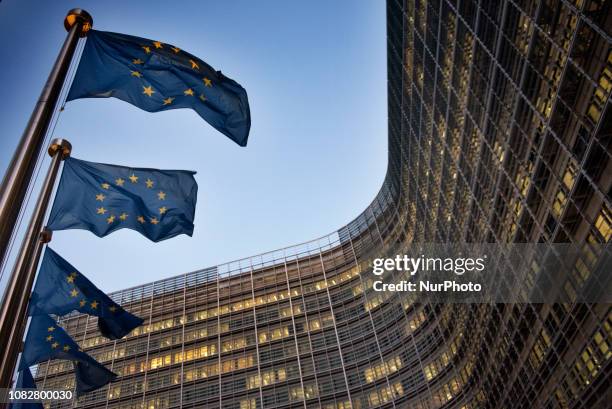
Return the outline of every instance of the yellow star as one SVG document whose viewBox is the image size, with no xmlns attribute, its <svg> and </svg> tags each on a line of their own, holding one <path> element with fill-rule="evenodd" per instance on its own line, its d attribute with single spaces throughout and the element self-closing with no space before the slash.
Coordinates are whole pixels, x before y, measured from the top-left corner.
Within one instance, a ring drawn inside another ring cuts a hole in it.
<svg viewBox="0 0 612 409">
<path fill-rule="evenodd" d="M 154 184 L 154 183 L 149 177 L 145 182 L 147 188 L 152 188 Z"/>
<path fill-rule="evenodd" d="M 131 71 L 131 76 L 134 76 L 140 78 L 142 77 L 142 74 L 138 71 Z"/>
<path fill-rule="evenodd" d="M 109 306 L 109 311 L 111 312 L 115 312 L 117 309 L 117 307 L 115 306 L 111 306 L 110 308 Z"/>
<path fill-rule="evenodd" d="M 175 98 L 171 97 L 167 97 L 169 98 L 163 100 L 163 105 L 168 105 L 172 103 Z"/>
<path fill-rule="evenodd" d="M 53 340 L 53 336 L 51 335 L 50 335 L 46 337 L 46 340 L 49 342 Z"/>
<path fill-rule="evenodd" d="M 108 224 L 112 224 L 114 222 L 115 218 L 115 217 L 116 216 L 112 215 L 106 219 Z"/>
<path fill-rule="evenodd" d="M 153 44 L 154 45 L 156 49 L 161 49 L 163 48 L 162 43 L 158 41 L 154 41 Z"/>
<path fill-rule="evenodd" d="M 86 302 L 86 301 L 87 300 L 83 299 L 79 302 L 80 306 L 81 307 L 85 306 Z"/>
<path fill-rule="evenodd" d="M 155 94 L 155 92 L 152 88 L 152 86 L 148 86 L 148 87 L 143 86 L 143 94 L 147 94 L 150 98 L 154 92 Z"/>
<path fill-rule="evenodd" d="M 59 345 L 59 343 L 55 342 L 52 344 L 51 343 L 51 347 L 54 349 L 56 349 Z"/>
<path fill-rule="evenodd" d="M 161 200 L 165 200 L 166 196 L 166 193 L 162 191 L 159 191 L 157 195 L 160 201 Z"/>
<path fill-rule="evenodd" d="M 159 222 L 156 217 L 154 217 L 150 219 L 151 224 L 155 225 L 159 223 Z"/>
<path fill-rule="evenodd" d="M 189 60 L 192 66 L 191 68 L 194 69 L 199 69 L 199 67 L 197 63 L 193 60 L 189 59 L 191 60 Z"/>
<path fill-rule="evenodd" d="M 199 97 L 200 100 L 204 102 L 208 99 L 203 95 L 205 94 L 200 94 Z"/>
<path fill-rule="evenodd" d="M 48 332 L 51 332 L 55 330 L 55 327 L 51 326 L 53 327 L 48 327 Z"/>
<path fill-rule="evenodd" d="M 115 182 L 117 185 L 122 187 L 124 185 L 125 181 L 124 179 L 120 178 L 119 178 L 115 180 Z"/>
<path fill-rule="evenodd" d="M 124 212 L 125 213 L 123 213 L 119 216 L 120 220 L 124 221 L 128 218 L 128 214 Z"/>
<path fill-rule="evenodd" d="M 139 178 L 140 177 L 138 177 L 134 174 L 132 174 L 129 178 L 132 183 L 137 183 L 137 182 Z"/>
<path fill-rule="evenodd" d="M 98 304 L 99 304 L 98 302 L 94 300 L 90 305 L 92 309 L 97 309 Z"/>
<path fill-rule="evenodd" d="M 102 201 L 107 197 L 103 194 L 97 194 L 96 197 L 96 201 Z"/>
<path fill-rule="evenodd" d="M 137 221 L 141 223 L 142 224 L 146 223 L 145 222 L 145 220 L 143 216 L 139 216 L 137 219 Z"/>
<path fill-rule="evenodd" d="M 151 51 L 149 46 L 142 46 L 142 47 L 147 55 L 148 54 L 151 52 Z"/>
<path fill-rule="evenodd" d="M 204 76 L 203 81 L 206 87 L 212 87 L 212 82 L 209 78 L 205 77 Z"/>
<path fill-rule="evenodd" d="M 164 206 L 160 208 L 159 209 L 160 216 L 162 214 L 165 214 L 167 212 L 167 208 Z"/>
<path fill-rule="evenodd" d="M 66 277 L 66 281 L 69 283 L 74 283 L 74 276 L 69 275 L 69 276 Z"/>
<path fill-rule="evenodd" d="M 137 58 L 138 59 L 135 59 L 131 62 L 134 64 L 138 65 L 143 64 L 143 61 L 141 59 Z"/>
<path fill-rule="evenodd" d="M 99 207 L 101 208 L 97 208 L 97 214 L 99 214 L 103 215 L 108 211 L 103 207 Z"/>
<path fill-rule="evenodd" d="M 101 186 L 103 189 L 109 189 L 110 187 L 111 186 L 107 183 L 102 183 Z"/>
<path fill-rule="evenodd" d="M 75 289 L 73 289 L 70 294 L 71 294 L 71 297 L 76 297 L 78 295 L 78 291 Z"/>
<path fill-rule="evenodd" d="M 78 276 L 78 273 L 77 272 L 73 272 L 69 274 L 71 275 L 70 276 L 74 277 Z"/>
<path fill-rule="evenodd" d="M 180 48 L 176 47 L 171 47 L 172 50 L 176 53 L 180 52 Z"/>
<path fill-rule="evenodd" d="M 184 91 L 185 96 L 186 95 L 193 96 L 194 94 L 193 90 L 190 88 L 188 88 L 188 89 Z"/>
<path fill-rule="evenodd" d="M 71 349 L 70 346 L 67 345 L 63 347 L 63 350 L 67 352 L 68 351 Z"/>
</svg>

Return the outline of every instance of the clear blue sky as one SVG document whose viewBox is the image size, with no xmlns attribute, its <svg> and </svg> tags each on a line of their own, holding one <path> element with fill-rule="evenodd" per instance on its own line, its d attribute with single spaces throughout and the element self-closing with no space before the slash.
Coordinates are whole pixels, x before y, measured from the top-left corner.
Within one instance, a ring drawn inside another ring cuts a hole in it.
<svg viewBox="0 0 612 409">
<path fill-rule="evenodd" d="M 97 30 L 114 31 L 171 43 L 194 54 L 244 86 L 249 94 L 253 124 L 247 148 L 240 148 L 187 109 L 148 113 L 116 99 L 85 99 L 68 103 L 53 135 L 66 138 L 73 143 L 73 156 L 82 159 L 138 167 L 196 170 L 199 190 L 194 237 L 181 236 L 156 244 L 127 228 L 101 239 L 80 229 L 55 233 L 51 246 L 106 291 L 121 289 L 313 239 L 333 231 L 350 221 L 369 204 L 381 186 L 387 164 L 387 118 L 385 8 L 384 1 L 358 0 L 300 2 L 296 1 L 59 1 L 3 0 L 0 4 L 0 102 L 0 170 L 3 174 L 65 36 L 62 21 L 68 9 L 79 6 L 91 12 Z"/>
</svg>

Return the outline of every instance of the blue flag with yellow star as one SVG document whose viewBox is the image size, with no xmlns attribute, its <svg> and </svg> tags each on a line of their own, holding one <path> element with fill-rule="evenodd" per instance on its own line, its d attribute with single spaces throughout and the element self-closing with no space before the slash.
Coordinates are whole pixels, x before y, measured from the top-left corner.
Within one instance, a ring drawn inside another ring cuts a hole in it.
<svg viewBox="0 0 612 409">
<path fill-rule="evenodd" d="M 52 359 L 61 359 L 73 361 L 75 366 L 76 386 L 77 395 L 97 389 L 112 381 L 117 375 L 110 371 L 79 348 L 78 344 L 48 315 L 40 315 L 32 318 L 28 330 L 20 363 L 19 370 L 23 370 L 37 363 Z"/>
<path fill-rule="evenodd" d="M 200 59 L 172 45 L 151 40 L 117 33 L 90 30 L 78 68 L 67 98 L 68 101 L 83 98 L 99 98 L 114 97 L 130 103 L 146 111 L 153 112 L 179 108 L 191 108 L 216 129 L 227 136 L 241 146 L 246 146 L 251 124 L 249 103 L 245 89 L 233 80 L 225 76 Z"/>
<path fill-rule="evenodd" d="M 101 237 L 119 229 L 126 228 L 136 230 L 151 240 L 157 242 L 182 234 L 192 235 L 197 195 L 197 184 L 193 176 L 196 172 L 179 170 L 162 170 L 142 168 L 132 168 L 84 161 L 68 157 L 64 162 L 62 174 L 48 223 L 49 230 L 82 229 L 88 230 Z"/>
<path fill-rule="evenodd" d="M 29 315 L 54 314 L 60 316 L 75 311 L 99 317 L 98 326 L 102 335 L 110 339 L 120 339 L 142 324 L 143 320 L 126 311 L 95 286 L 83 275 L 69 263 L 49 247 L 47 246 L 29 305 Z"/>
</svg>

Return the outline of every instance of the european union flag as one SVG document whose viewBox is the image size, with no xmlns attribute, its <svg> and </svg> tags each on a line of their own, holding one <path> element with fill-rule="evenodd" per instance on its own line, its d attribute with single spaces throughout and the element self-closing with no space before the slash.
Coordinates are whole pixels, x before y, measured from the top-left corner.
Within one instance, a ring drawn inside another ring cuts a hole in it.
<svg viewBox="0 0 612 409">
<path fill-rule="evenodd" d="M 37 388 L 31 372 L 29 368 L 26 368 L 19 371 L 17 382 L 15 388 L 19 390 L 30 389 L 35 389 Z M 9 405 L 9 409 L 44 409 L 42 403 L 38 402 L 16 402 Z"/>
<path fill-rule="evenodd" d="M 55 358 L 73 361 L 75 366 L 76 386 L 77 395 L 97 389 L 112 381 L 117 375 L 107 369 L 86 353 L 81 351 L 79 347 L 67 333 L 52 319 L 47 315 L 40 315 L 32 318 L 29 326 L 21 359 L 19 370 L 23 370 L 37 363 Z"/>
<path fill-rule="evenodd" d="M 122 34 L 90 30 L 80 62 L 67 99 L 116 97 L 147 111 L 152 112 L 178 108 L 192 108 L 211 125 L 241 146 L 246 146 L 251 123 L 249 103 L 245 89 L 232 79 L 226 77 L 198 58 L 172 45 L 156 41 Z"/>
<path fill-rule="evenodd" d="M 197 184 L 191 171 L 132 168 L 84 161 L 69 157 L 64 162 L 63 170 L 55 200 L 49 218 L 48 226 L 49 230 L 83 229 L 88 230 L 101 237 L 119 229 L 126 228 L 136 230 L 151 240 L 156 242 L 182 234 L 192 235 L 197 195 Z"/>
<path fill-rule="evenodd" d="M 117 339 L 121 338 L 143 323 L 142 319 L 133 315 L 114 302 L 104 293 L 97 288 L 81 273 L 49 247 L 47 246 L 33 292 L 30 300 L 29 309 L 30 315 L 53 314 L 62 316 L 74 310 L 99 317 L 97 325 L 104 336 L 111 339 Z"/>
</svg>

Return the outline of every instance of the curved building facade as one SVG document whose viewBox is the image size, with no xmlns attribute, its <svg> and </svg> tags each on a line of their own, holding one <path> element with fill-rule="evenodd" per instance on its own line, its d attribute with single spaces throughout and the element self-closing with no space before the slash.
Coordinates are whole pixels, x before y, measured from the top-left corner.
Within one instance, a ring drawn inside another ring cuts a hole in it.
<svg viewBox="0 0 612 409">
<path fill-rule="evenodd" d="M 307 243 L 114 293 L 113 298 L 146 321 L 123 340 L 107 341 L 97 333 L 95 318 L 79 314 L 64 320 L 64 326 L 89 354 L 120 375 L 117 381 L 74 402 L 55 403 L 50 407 L 109 408 L 225 408 L 229 409 L 288 408 L 362 409 L 369 408 L 610 408 L 612 369 L 612 310 L 610 304 L 427 304 L 411 302 L 400 294 L 372 292 L 372 259 L 400 254 L 412 243 L 481 242 L 568 242 L 588 246 L 609 242 L 612 235 L 611 191 L 612 85 L 611 1 L 565 1 L 389 0 L 387 4 L 388 56 L 389 165 L 383 187 L 371 205 L 350 224 L 329 235 Z M 39 366 L 36 377 L 39 388 L 61 388 L 73 386 L 72 364 L 54 360 Z M 592 259 L 577 266 L 577 274 L 564 288 L 570 295 L 585 283 L 598 258 L 594 245 Z"/>
</svg>

